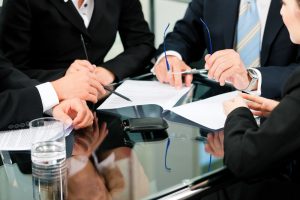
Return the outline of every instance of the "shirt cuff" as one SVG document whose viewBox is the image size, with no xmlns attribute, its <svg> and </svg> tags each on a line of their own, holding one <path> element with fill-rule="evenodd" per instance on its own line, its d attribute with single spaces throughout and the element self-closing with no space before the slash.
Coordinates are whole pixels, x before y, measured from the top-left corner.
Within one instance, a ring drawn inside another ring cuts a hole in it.
<svg viewBox="0 0 300 200">
<path fill-rule="evenodd" d="M 45 112 L 49 110 L 55 106 L 55 105 L 59 104 L 59 100 L 55 90 L 50 82 L 47 82 L 36 86 L 37 90 L 38 89 L 42 102 L 43 108 L 43 112 Z"/>
<path fill-rule="evenodd" d="M 178 52 L 170 50 L 168 51 L 166 51 L 166 55 L 169 56 L 174 56 L 181 60 L 182 60 L 182 57 Z M 163 59 L 165 55 L 163 52 L 157 59 L 154 65 L 154 67 L 150 70 L 153 75 L 155 75 L 155 71 L 154 69 L 157 64 L 162 60 L 160 59 Z"/>
<path fill-rule="evenodd" d="M 258 69 L 254 68 L 248 68 L 252 70 L 256 73 L 258 80 L 256 81 L 258 81 L 257 85 L 257 89 L 256 90 L 252 90 L 251 92 L 248 93 L 259 96 L 261 95 L 261 91 L 262 77 L 261 73 Z"/>
</svg>

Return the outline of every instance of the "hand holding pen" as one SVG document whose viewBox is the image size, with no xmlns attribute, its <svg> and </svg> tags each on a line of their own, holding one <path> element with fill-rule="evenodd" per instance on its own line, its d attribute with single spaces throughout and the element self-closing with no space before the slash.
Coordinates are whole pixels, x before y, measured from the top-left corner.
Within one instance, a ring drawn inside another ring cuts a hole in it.
<svg viewBox="0 0 300 200">
<path fill-rule="evenodd" d="M 104 83 L 105 85 L 102 85 L 101 88 L 103 87 L 105 90 L 118 96 L 121 98 L 125 99 L 127 101 L 132 101 L 129 98 L 115 91 L 109 87 Z M 89 59 L 88 54 L 85 43 L 84 39 L 82 34 L 79 36 L 81 37 L 81 41 L 84 52 L 86 58 L 86 62 L 88 62 L 89 64 Z M 97 76 L 97 71 L 99 71 L 97 67 L 94 65 L 92 65 L 92 69 L 90 66 L 88 67 L 95 76 Z M 107 72 L 109 71 L 103 68 L 100 68 L 100 73 L 101 75 L 101 71 L 102 69 L 102 73 L 107 73 L 111 75 L 111 76 L 115 76 L 110 72 Z M 108 82 L 110 83 L 114 80 L 110 81 Z M 99 81 L 102 83 L 103 84 L 103 81 Z"/>
<path fill-rule="evenodd" d="M 162 58 L 154 67 L 154 72 L 158 80 L 163 83 L 168 83 L 177 88 L 181 88 L 184 83 L 186 86 L 190 86 L 193 79 L 193 75 L 188 73 L 184 74 L 181 72 L 186 72 L 192 69 L 181 60 L 175 56 L 167 56 L 167 59 L 170 66 L 170 71 L 166 71 L 166 59 Z M 184 78 L 184 80 L 181 79 Z"/>
</svg>

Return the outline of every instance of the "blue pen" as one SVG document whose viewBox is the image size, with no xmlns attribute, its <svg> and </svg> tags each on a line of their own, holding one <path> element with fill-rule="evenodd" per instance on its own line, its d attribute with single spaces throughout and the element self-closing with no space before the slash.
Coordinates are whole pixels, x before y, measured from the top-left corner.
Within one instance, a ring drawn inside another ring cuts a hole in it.
<svg viewBox="0 0 300 200">
<path fill-rule="evenodd" d="M 204 27 L 207 33 L 208 38 L 209 42 L 209 44 L 208 53 L 212 55 L 213 51 L 212 50 L 212 42 L 209 29 L 206 23 L 200 18 L 200 20 Z"/>
<path fill-rule="evenodd" d="M 166 41 L 165 43 L 166 37 L 166 33 L 168 29 L 170 24 L 169 23 L 165 29 L 164 34 L 164 43 L 163 41 L 164 45 L 164 54 L 166 62 L 167 69 L 168 73 L 170 71 L 170 67 L 169 63 L 167 59 L 166 50 Z"/>
</svg>

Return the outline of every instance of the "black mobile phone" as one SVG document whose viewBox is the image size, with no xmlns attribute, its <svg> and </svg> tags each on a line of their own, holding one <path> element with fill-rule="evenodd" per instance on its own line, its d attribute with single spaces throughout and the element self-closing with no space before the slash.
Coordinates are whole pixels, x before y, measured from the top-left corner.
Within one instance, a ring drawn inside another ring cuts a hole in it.
<svg viewBox="0 0 300 200">
<path fill-rule="evenodd" d="M 134 132 L 147 131 L 155 131 L 164 130 L 168 128 L 168 123 L 162 118 L 144 117 L 146 118 L 131 118 L 124 120 L 123 120 L 122 124 L 124 131 Z"/>
</svg>

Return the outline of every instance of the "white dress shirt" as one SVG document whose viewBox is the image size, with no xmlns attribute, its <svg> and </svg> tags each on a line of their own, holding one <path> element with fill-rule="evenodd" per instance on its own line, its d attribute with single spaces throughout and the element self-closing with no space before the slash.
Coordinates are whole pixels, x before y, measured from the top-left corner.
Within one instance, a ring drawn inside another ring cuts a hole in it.
<svg viewBox="0 0 300 200">
<path fill-rule="evenodd" d="M 83 20 L 86 27 L 86 28 L 88 27 L 91 20 L 94 8 L 94 0 L 84 0 L 81 6 L 82 7 L 78 7 L 78 0 L 72 0 L 73 3 Z"/>
<path fill-rule="evenodd" d="M 262 45 L 263 34 L 264 32 L 268 14 L 271 2 L 271 0 L 256 0 L 258 12 L 259 17 L 261 26 L 261 43 Z M 260 71 L 254 68 L 251 68 L 257 73 L 258 77 L 258 86 L 256 91 L 252 91 L 256 94 L 259 95 L 261 94 L 261 89 L 262 77 Z M 181 61 L 182 59 L 182 58 L 180 54 L 178 52 L 170 50 L 171 51 L 166 51 L 167 56 L 168 55 L 172 55 L 178 57 Z M 158 58 L 156 61 L 155 66 L 163 57 L 164 59 L 164 53 L 162 53 Z M 152 68 L 151 71 L 154 75 L 154 68 Z"/>
<path fill-rule="evenodd" d="M 44 83 L 37 86 L 35 87 L 38 89 L 42 102 L 43 108 L 43 112 L 49 111 L 51 109 L 60 102 L 56 93 L 56 92 L 51 84 L 52 83 L 46 82 L 48 83 Z M 91 20 L 94 8 L 94 0 L 84 0 L 84 1 L 79 9 L 78 4 L 78 0 L 72 0 L 72 1 L 78 12 L 82 18 L 86 27 L 88 27 Z"/>
<path fill-rule="evenodd" d="M 56 105 L 59 104 L 59 100 L 56 92 L 54 88 L 50 82 L 47 82 L 36 86 L 36 88 L 37 88 L 41 98 L 43 108 L 43 112 L 49 111 L 51 109 Z M 47 114 L 50 114 L 52 112 L 47 112 Z"/>
</svg>

